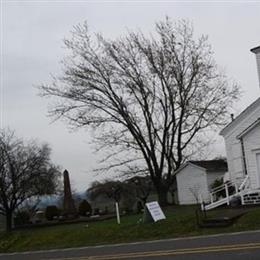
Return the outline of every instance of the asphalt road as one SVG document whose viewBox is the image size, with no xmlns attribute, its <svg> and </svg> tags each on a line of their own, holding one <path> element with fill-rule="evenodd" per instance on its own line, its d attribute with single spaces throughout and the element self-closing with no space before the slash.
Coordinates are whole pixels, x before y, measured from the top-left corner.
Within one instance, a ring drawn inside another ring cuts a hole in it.
<svg viewBox="0 0 260 260">
<path fill-rule="evenodd" d="M 260 231 L 253 231 L 251 232 L 246 232 L 198 237 L 175 239 L 124 244 L 102 246 L 66 249 L 19 253 L 7 254 L 0 254 L 0 260 L 39 260 L 43 259 L 60 260 L 82 260 L 89 259 L 93 260 L 116 259 L 154 259 L 195 260 L 231 260 L 235 259 L 252 260 L 260 260 Z"/>
</svg>

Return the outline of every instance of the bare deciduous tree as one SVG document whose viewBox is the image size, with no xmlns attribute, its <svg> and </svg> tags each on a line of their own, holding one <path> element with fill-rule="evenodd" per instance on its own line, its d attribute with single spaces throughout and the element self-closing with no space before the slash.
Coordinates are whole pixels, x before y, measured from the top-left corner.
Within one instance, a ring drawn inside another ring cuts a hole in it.
<svg viewBox="0 0 260 260">
<path fill-rule="evenodd" d="M 75 26 L 71 39 L 65 41 L 66 46 L 72 53 L 71 58 L 64 61 L 64 72 L 62 76 L 54 79 L 53 84 L 41 86 L 41 95 L 56 97 L 58 101 L 51 112 L 54 116 L 66 118 L 71 125 L 78 127 L 93 126 L 99 149 L 106 149 L 108 154 L 103 160 L 110 162 L 108 169 L 119 167 L 134 174 L 140 171 L 148 171 L 158 194 L 160 204 L 164 206 L 167 202 L 167 191 L 173 182 L 175 170 L 190 156 L 198 151 L 204 143 L 203 138 L 205 131 L 226 123 L 226 117 L 230 107 L 237 98 L 239 93 L 237 86 L 229 84 L 224 74 L 219 72 L 212 55 L 211 47 L 205 35 L 195 40 L 192 26 L 188 21 L 182 21 L 173 22 L 168 19 L 156 24 L 156 35 L 148 37 L 140 32 L 133 32 L 116 40 L 108 40 L 98 34 L 95 39 L 91 38 L 86 24 Z"/>
<path fill-rule="evenodd" d="M 6 228 L 8 232 L 12 227 L 12 219 L 14 211 L 18 209 L 20 205 L 21 205 L 31 198 L 36 198 L 37 196 L 54 193 L 57 187 L 59 178 L 59 172 L 57 167 L 50 163 L 50 149 L 47 144 L 40 146 L 33 142 L 26 144 L 21 140 L 15 137 L 14 133 L 8 130 L 6 131 L 1 130 L 0 133 L 0 213 L 6 217 Z"/>
<path fill-rule="evenodd" d="M 150 179 L 149 179 L 145 176 L 136 176 L 126 180 L 126 183 L 132 184 L 134 191 L 135 189 L 135 194 L 136 198 L 140 201 L 143 207 L 144 208 L 148 198 L 153 188 L 153 185 Z"/>
</svg>

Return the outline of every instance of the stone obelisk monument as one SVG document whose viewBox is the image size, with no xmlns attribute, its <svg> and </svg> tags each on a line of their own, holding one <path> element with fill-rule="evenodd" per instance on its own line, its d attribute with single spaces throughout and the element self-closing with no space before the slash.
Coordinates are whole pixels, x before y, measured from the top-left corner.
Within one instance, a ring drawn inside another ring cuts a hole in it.
<svg viewBox="0 0 260 260">
<path fill-rule="evenodd" d="M 63 209 L 64 213 L 63 211 L 64 216 L 69 217 L 74 217 L 78 214 L 77 213 L 75 206 L 74 201 L 72 197 L 71 188 L 70 183 L 69 174 L 67 170 L 65 170 L 63 174 L 64 180 L 64 194 Z"/>
</svg>

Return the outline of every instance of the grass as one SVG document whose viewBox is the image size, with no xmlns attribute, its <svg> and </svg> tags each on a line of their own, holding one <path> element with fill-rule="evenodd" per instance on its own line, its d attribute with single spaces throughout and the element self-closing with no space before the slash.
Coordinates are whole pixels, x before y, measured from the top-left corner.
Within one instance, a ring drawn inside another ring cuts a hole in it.
<svg viewBox="0 0 260 260">
<path fill-rule="evenodd" d="M 207 228 L 202 229 L 196 226 L 196 221 L 194 207 L 188 206 L 177 207 L 172 207 L 165 210 L 167 219 L 156 223 L 146 224 L 137 224 L 142 215 L 135 215 L 122 217 L 121 221 L 121 225 L 117 225 L 116 220 L 114 219 L 90 223 L 69 224 L 49 227 L 35 228 L 20 230 L 16 230 L 10 233 L 1 233 L 0 238 L 0 252 L 7 252 L 33 250 L 73 247 L 86 246 L 104 244 L 118 243 L 138 241 L 179 237 L 198 235 L 202 235 L 218 233 L 231 232 L 246 230 L 260 229 L 260 208 L 251 208 L 248 213 L 243 216 L 232 226 L 225 228 Z M 209 215 L 219 214 L 220 211 L 213 211 Z"/>
</svg>

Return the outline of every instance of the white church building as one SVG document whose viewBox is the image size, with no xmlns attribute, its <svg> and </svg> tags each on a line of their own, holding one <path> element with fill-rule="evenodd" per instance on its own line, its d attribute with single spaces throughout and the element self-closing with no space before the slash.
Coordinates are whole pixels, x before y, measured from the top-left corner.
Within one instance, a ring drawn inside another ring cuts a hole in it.
<svg viewBox="0 0 260 260">
<path fill-rule="evenodd" d="M 204 206 L 206 210 L 214 208 L 224 204 L 229 204 L 233 198 L 240 198 L 242 204 L 260 204 L 260 97 L 249 106 L 219 133 L 224 138 L 225 142 L 228 167 L 228 173 L 230 181 L 211 191 L 210 196 L 210 203 Z M 256 55 L 258 76 L 260 81 L 260 46 L 250 50 Z M 222 197 L 217 196 L 218 192 L 225 190 L 226 196 Z M 229 189 L 232 185 L 233 189 Z"/>
</svg>

